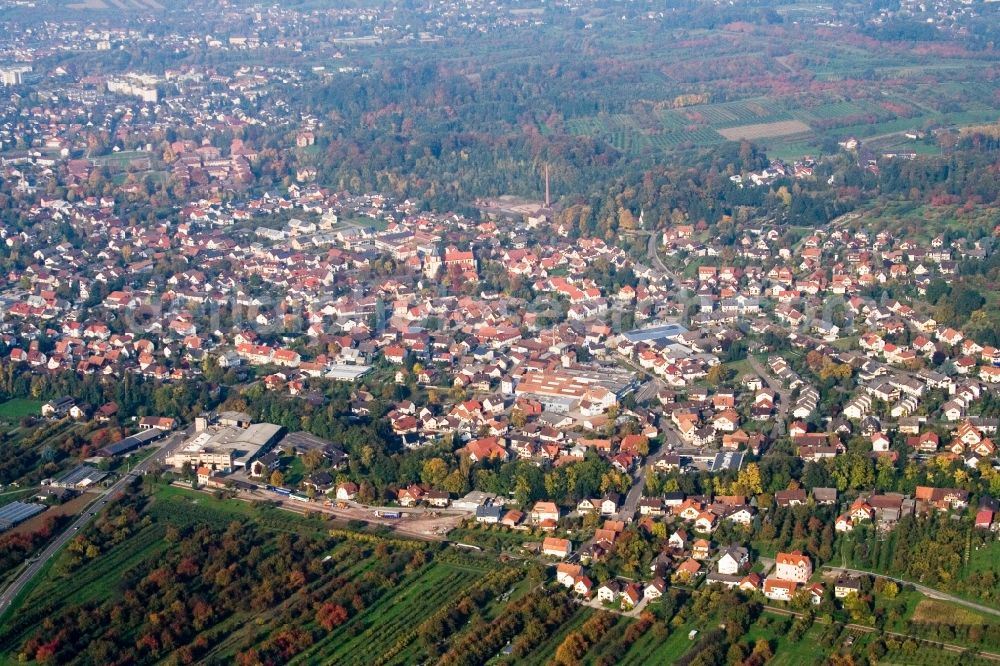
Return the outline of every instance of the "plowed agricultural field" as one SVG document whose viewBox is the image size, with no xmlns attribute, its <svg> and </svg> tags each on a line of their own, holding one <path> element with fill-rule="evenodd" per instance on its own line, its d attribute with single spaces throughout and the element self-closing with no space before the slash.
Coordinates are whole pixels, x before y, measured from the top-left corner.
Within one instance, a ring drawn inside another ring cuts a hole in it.
<svg viewBox="0 0 1000 666">
<path fill-rule="evenodd" d="M 732 140 L 748 139 L 749 140 L 792 135 L 811 132 L 811 128 L 805 123 L 799 120 L 789 120 L 784 121 L 744 125 L 730 128 L 719 129 L 715 130 L 727 139 Z"/>
</svg>

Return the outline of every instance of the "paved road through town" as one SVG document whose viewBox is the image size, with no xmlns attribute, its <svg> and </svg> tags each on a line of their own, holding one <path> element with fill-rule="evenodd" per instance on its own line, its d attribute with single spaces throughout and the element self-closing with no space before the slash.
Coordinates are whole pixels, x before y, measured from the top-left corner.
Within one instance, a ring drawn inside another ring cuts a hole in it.
<svg viewBox="0 0 1000 666">
<path fill-rule="evenodd" d="M 681 446 L 682 442 L 675 431 L 668 427 L 663 429 L 664 435 L 664 446 L 654 455 L 649 456 L 644 465 L 640 466 L 633 474 L 633 482 L 624 501 L 615 517 L 619 520 L 631 520 L 637 509 L 645 488 L 647 472 L 657 461 L 672 450 Z M 653 264 L 653 268 L 659 271 L 672 280 L 677 284 L 677 276 L 662 263 L 657 251 L 657 243 L 660 236 L 656 233 L 650 233 L 647 248 L 650 260 Z M 658 378 L 644 370 L 628 363 L 629 367 L 636 371 L 650 376 L 651 380 L 640 388 L 637 397 L 641 397 L 645 400 L 652 399 L 663 383 Z"/>
<path fill-rule="evenodd" d="M 791 405 L 791 392 L 785 388 L 782 383 L 773 377 L 770 373 L 768 369 L 764 368 L 761 364 L 752 354 L 747 354 L 747 360 L 752 370 L 759 376 L 769 389 L 775 392 L 778 398 L 776 419 L 771 434 L 773 439 L 777 439 L 783 432 L 782 428 Z"/>
<path fill-rule="evenodd" d="M 634 516 L 644 492 L 648 470 L 652 468 L 656 462 L 673 450 L 683 445 L 677 433 L 671 427 L 663 428 L 664 444 L 656 454 L 648 456 L 646 462 L 633 473 L 633 483 L 627 494 L 625 499 L 616 516 L 618 520 L 630 521 Z"/>
<path fill-rule="evenodd" d="M 0 594 L 0 613 L 5 612 L 14 599 L 51 559 L 85 526 L 89 523 L 111 498 L 120 491 L 137 476 L 144 474 L 153 464 L 162 464 L 169 453 L 189 435 L 191 428 L 170 435 L 158 451 L 141 462 L 111 485 L 83 510 L 66 530 L 60 534 L 39 554 L 29 561 L 26 568 Z"/>
<path fill-rule="evenodd" d="M 676 274 L 668 268 L 662 261 L 657 250 L 658 242 L 660 235 L 654 232 L 650 234 L 647 246 L 647 250 L 650 261 L 653 265 L 652 267 L 673 281 L 675 285 L 679 284 L 679 280 Z"/>
<path fill-rule="evenodd" d="M 767 369 L 765 369 L 753 355 L 748 355 L 747 358 L 748 363 L 753 370 L 769 388 L 776 393 L 779 399 L 777 409 L 779 418 L 783 420 L 790 406 L 790 400 L 791 392 L 784 388 L 781 382 L 774 378 Z"/>
</svg>

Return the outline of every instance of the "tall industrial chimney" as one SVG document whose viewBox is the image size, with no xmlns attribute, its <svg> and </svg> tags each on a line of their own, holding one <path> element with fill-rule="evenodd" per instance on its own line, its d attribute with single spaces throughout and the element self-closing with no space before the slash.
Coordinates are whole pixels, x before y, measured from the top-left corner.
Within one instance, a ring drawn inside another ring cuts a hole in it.
<svg viewBox="0 0 1000 666">
<path fill-rule="evenodd" d="M 550 208 L 550 198 L 549 175 L 549 166 L 546 162 L 545 167 L 545 207 L 546 209 Z"/>
</svg>

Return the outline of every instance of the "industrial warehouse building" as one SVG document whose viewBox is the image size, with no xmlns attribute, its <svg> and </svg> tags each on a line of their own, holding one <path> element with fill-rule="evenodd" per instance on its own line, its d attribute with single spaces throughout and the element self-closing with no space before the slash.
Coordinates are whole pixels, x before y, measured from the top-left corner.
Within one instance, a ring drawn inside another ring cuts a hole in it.
<svg viewBox="0 0 1000 666">
<path fill-rule="evenodd" d="M 42 512 L 46 509 L 46 505 L 14 501 L 0 508 L 0 532 L 6 531 Z"/>
<path fill-rule="evenodd" d="M 629 331 L 622 334 L 624 338 L 633 343 L 644 342 L 651 342 L 667 340 L 674 340 L 680 336 L 688 332 L 688 329 L 678 324 L 662 324 Z"/>
<path fill-rule="evenodd" d="M 514 390 L 515 396 L 523 396 L 538 400 L 548 411 L 563 413 L 579 410 L 583 411 L 588 405 L 592 405 L 592 413 L 602 413 L 635 388 L 634 373 L 616 368 L 593 368 L 573 367 L 555 369 L 543 372 L 528 372 L 521 376 Z"/>
<path fill-rule="evenodd" d="M 156 441 L 167 435 L 166 431 L 156 428 L 150 428 L 127 437 L 113 444 L 103 447 L 98 450 L 97 454 L 102 457 L 113 457 L 129 453 L 141 447 Z"/>
<path fill-rule="evenodd" d="M 283 426 L 267 423 L 257 423 L 244 428 L 236 425 L 216 426 L 207 426 L 166 459 L 167 465 L 180 469 L 187 463 L 193 468 L 202 467 L 226 473 L 249 466 L 256 458 L 262 455 L 279 441 L 284 431 Z"/>
<path fill-rule="evenodd" d="M 58 488 L 69 488 L 84 489 L 97 485 L 107 477 L 108 473 L 88 465 L 81 465 L 63 474 L 51 482 L 51 485 Z"/>
</svg>

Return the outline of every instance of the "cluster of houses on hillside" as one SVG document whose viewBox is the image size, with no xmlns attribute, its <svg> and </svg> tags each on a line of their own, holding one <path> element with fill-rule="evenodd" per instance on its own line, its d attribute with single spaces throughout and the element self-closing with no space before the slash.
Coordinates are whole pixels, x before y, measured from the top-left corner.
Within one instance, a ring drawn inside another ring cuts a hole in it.
<svg viewBox="0 0 1000 666">
<path fill-rule="evenodd" d="M 581 597 L 594 599 L 607 606 L 618 606 L 623 612 L 639 607 L 640 602 L 654 600 L 662 596 L 671 583 L 678 585 L 695 585 L 703 579 L 705 584 L 735 588 L 752 594 L 759 593 L 771 601 L 791 601 L 800 590 L 804 590 L 812 603 L 819 604 L 823 599 L 826 588 L 822 582 L 811 582 L 813 571 L 810 559 L 799 551 L 777 553 L 774 559 L 773 570 L 766 578 L 753 570 L 748 548 L 734 545 L 717 549 L 705 538 L 690 540 L 683 529 L 671 534 L 663 553 L 655 559 L 650 568 L 651 578 L 645 582 L 611 578 L 598 585 L 588 575 L 584 564 L 562 562 L 555 566 L 555 581 Z M 836 581 L 835 597 L 842 598 L 861 589 L 858 580 L 843 578 Z"/>
</svg>

